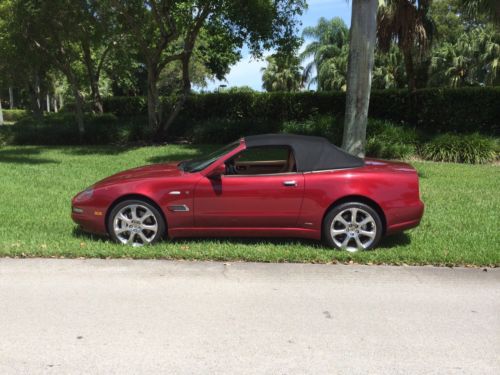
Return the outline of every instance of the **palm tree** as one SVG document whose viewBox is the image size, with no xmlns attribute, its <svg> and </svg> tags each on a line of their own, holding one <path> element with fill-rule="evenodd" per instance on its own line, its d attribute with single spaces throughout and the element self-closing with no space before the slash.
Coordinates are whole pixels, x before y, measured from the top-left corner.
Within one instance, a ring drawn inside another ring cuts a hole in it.
<svg viewBox="0 0 500 375">
<path fill-rule="evenodd" d="M 261 69 L 264 89 L 269 92 L 283 91 L 290 92 L 299 91 L 302 87 L 302 69 L 298 57 L 291 55 L 275 54 L 267 57 L 267 67 Z"/>
<path fill-rule="evenodd" d="M 370 97 L 375 44 L 376 40 L 376 19 L 378 4 L 378 0 L 352 0 L 352 17 L 350 35 L 348 65 L 347 75 L 346 106 L 344 122 L 344 131 L 343 135 L 342 148 L 351 154 L 363 157 L 365 152 L 367 119 L 368 115 Z"/>
<path fill-rule="evenodd" d="M 379 8 L 377 32 L 379 47 L 383 52 L 388 52 L 393 42 L 397 43 L 403 54 L 407 79 L 408 83 L 408 87 L 412 92 L 416 90 L 417 86 L 425 86 L 425 82 L 417 82 L 417 78 L 418 64 L 424 60 L 429 59 L 428 53 L 431 46 L 435 27 L 432 21 L 428 15 L 431 0 L 381 0 L 382 4 Z"/>
<path fill-rule="evenodd" d="M 500 0 L 459 0 L 459 3 L 462 9 L 470 16 L 475 18 L 483 16 L 487 18 L 500 25 Z"/>
<path fill-rule="evenodd" d="M 500 34 L 494 30 L 491 26 L 475 28 L 466 33 L 462 33 L 455 44 L 448 43 L 444 43 L 440 48 L 436 50 L 432 59 L 432 64 L 433 80 L 438 84 L 443 81 L 453 87 L 463 86 L 484 85 L 493 85 L 498 83 L 500 68 Z"/>
<path fill-rule="evenodd" d="M 311 38 L 312 42 L 307 45 L 300 57 L 303 62 L 313 58 L 305 67 L 303 75 L 304 82 L 307 82 L 308 87 L 313 84 L 317 84 L 318 91 L 324 91 L 336 89 L 341 89 L 345 90 L 348 54 L 349 29 L 341 18 L 336 17 L 330 20 L 321 17 L 316 26 L 305 28 L 302 34 L 304 38 Z"/>
<path fill-rule="evenodd" d="M 387 89 L 404 87 L 406 79 L 403 57 L 402 53 L 396 45 L 392 44 L 390 50 L 386 53 L 382 53 L 378 51 L 375 54 L 375 59 L 372 82 L 372 88 L 379 89 Z"/>
</svg>

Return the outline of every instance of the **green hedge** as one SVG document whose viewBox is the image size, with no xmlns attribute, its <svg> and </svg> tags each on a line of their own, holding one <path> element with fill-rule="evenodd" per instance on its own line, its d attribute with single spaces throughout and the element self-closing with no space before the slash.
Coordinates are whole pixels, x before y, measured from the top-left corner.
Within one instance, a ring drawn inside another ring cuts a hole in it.
<svg viewBox="0 0 500 375">
<path fill-rule="evenodd" d="M 418 90 L 415 95 L 410 95 L 407 90 L 385 90 L 371 92 L 370 117 L 384 119 L 419 129 L 427 134 L 434 134 L 450 132 L 467 133 L 479 132 L 490 135 L 498 135 L 500 127 L 500 87 L 488 88 L 428 89 Z M 189 97 L 177 121 L 186 124 L 213 119 L 244 120 L 263 122 L 301 121 L 317 114 L 324 115 L 343 116 L 345 105 L 345 93 L 336 92 L 265 93 L 227 93 L 197 94 Z M 104 100 L 105 110 L 121 117 L 147 113 L 147 103 L 144 97 L 113 97 Z"/>
</svg>

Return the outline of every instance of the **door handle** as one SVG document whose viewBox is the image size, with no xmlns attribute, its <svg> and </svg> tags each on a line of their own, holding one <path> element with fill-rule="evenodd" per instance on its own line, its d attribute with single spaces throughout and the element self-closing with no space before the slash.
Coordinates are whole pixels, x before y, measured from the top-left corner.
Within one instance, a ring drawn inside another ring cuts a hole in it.
<svg viewBox="0 0 500 375">
<path fill-rule="evenodd" d="M 283 184 L 285 186 L 291 187 L 293 186 L 297 186 L 297 182 L 295 180 L 291 180 L 289 181 L 284 181 Z"/>
</svg>

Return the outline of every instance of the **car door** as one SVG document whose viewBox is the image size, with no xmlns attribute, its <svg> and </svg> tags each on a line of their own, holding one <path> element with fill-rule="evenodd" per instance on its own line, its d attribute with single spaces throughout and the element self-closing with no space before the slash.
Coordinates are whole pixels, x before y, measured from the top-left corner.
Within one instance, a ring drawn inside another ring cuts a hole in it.
<svg viewBox="0 0 500 375">
<path fill-rule="evenodd" d="M 291 150 L 287 149 L 285 155 L 283 149 L 272 149 L 266 148 L 264 152 L 260 150 L 253 151 L 245 150 L 242 155 L 236 155 L 235 174 L 231 175 L 224 175 L 219 178 L 202 177 L 195 188 L 194 203 L 195 227 L 232 227 L 289 228 L 296 227 L 304 192 L 304 174 L 295 172 L 284 172 Z"/>
<path fill-rule="evenodd" d="M 304 190 L 304 176 L 300 173 L 288 173 L 275 175 L 223 176 L 218 179 L 203 177 L 196 186 L 194 198 L 194 219 L 196 227 L 259 227 L 263 228 L 282 227 L 295 228 L 300 211 Z"/>
</svg>

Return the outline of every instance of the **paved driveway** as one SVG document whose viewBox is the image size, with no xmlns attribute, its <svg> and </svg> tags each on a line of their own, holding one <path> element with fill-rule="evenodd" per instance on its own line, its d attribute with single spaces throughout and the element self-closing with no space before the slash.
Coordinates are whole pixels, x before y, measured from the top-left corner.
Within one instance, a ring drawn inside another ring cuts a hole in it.
<svg viewBox="0 0 500 375">
<path fill-rule="evenodd" d="M 0 374 L 76 374 L 80 373 L 121 374 L 367 374 L 500 374 L 500 270 L 458 269 L 423 267 L 370 267 L 364 266 L 224 263 L 111 260 L 24 260 L 0 259 Z"/>
</svg>

